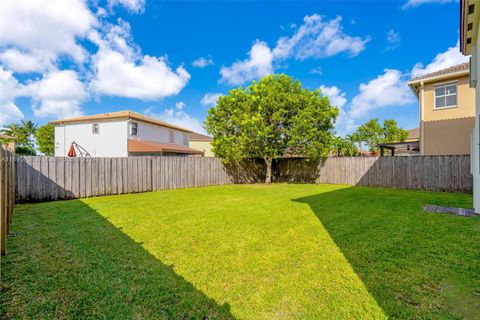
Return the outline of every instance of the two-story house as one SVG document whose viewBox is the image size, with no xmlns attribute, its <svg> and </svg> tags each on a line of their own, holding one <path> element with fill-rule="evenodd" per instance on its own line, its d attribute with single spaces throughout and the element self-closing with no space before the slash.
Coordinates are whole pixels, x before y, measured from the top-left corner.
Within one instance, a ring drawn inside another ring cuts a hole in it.
<svg viewBox="0 0 480 320">
<path fill-rule="evenodd" d="M 192 132 L 186 129 L 134 112 L 128 111 L 123 111 L 57 120 L 49 122 L 55 126 L 55 156 L 62 157 L 67 156 L 73 144 L 77 156 L 106 157 L 121 157 L 151 155 L 203 155 L 202 151 L 189 148 L 189 136 Z"/>
<path fill-rule="evenodd" d="M 480 77 L 480 52 L 479 54 L 480 40 L 479 34 L 480 26 L 480 0 L 460 0 L 460 51 L 466 56 L 471 55 L 470 60 L 471 65 L 470 82 L 470 87 L 476 92 L 475 103 L 475 125 L 472 134 L 472 139 L 471 170 L 473 178 L 473 199 L 474 209 L 477 214 L 480 214 L 480 85 L 477 84 Z"/>
<path fill-rule="evenodd" d="M 408 84 L 419 100 L 420 122 L 420 155 L 469 155 L 471 151 L 471 136 L 475 123 L 475 90 L 469 87 L 469 63 L 464 63 L 411 79 Z"/>
</svg>

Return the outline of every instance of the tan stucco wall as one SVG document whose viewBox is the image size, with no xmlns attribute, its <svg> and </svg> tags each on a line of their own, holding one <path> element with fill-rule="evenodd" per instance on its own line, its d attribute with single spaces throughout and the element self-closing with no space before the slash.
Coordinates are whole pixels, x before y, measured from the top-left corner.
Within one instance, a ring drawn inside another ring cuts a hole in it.
<svg viewBox="0 0 480 320">
<path fill-rule="evenodd" d="M 471 152 L 471 134 L 475 124 L 475 117 L 469 117 L 465 118 L 423 122 L 424 128 L 424 144 L 423 155 L 469 155 Z"/>
<path fill-rule="evenodd" d="M 475 112 L 475 90 L 469 87 L 469 76 L 465 75 L 456 78 L 446 79 L 433 82 L 424 83 L 423 98 L 420 95 L 421 113 L 421 154 L 426 155 L 440 155 L 471 154 L 471 134 L 474 126 Z M 452 108 L 438 109 L 434 109 L 434 86 L 438 84 L 452 82 L 457 81 L 457 106 Z"/>
<path fill-rule="evenodd" d="M 454 79 L 441 80 L 436 82 L 425 83 L 424 88 L 424 111 L 423 115 L 424 117 L 423 121 L 429 121 L 471 117 L 475 116 L 475 90 L 469 87 L 469 76 L 467 75 Z M 434 86 L 438 84 L 451 82 L 453 81 L 457 81 L 457 107 L 445 109 L 434 109 Z"/>
<path fill-rule="evenodd" d="M 205 157 L 214 157 L 214 154 L 212 150 L 212 146 L 210 142 L 208 141 L 192 141 L 192 139 L 189 143 L 189 147 L 193 149 L 203 151 Z"/>
</svg>

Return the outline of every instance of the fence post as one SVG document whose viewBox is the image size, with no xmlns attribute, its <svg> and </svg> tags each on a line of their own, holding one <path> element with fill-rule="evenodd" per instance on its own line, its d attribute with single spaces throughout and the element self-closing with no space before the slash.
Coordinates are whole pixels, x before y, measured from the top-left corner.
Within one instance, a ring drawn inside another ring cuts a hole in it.
<svg viewBox="0 0 480 320">
<path fill-rule="evenodd" d="M 4 154 L 6 153 L 0 144 L 0 220 L 1 218 L 0 225 L 0 240 L 1 254 L 2 256 L 6 254 L 7 223 L 6 206 L 6 192 L 5 188 L 6 184 L 5 177 L 5 159 Z"/>
</svg>

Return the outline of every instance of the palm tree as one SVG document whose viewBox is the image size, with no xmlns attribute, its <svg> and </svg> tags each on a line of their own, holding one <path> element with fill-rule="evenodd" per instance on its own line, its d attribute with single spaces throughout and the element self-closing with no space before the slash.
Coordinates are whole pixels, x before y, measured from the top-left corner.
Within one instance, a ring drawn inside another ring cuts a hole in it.
<svg viewBox="0 0 480 320">
<path fill-rule="evenodd" d="M 357 149 L 354 142 L 349 138 L 347 137 L 348 138 L 335 137 L 334 140 L 334 147 L 338 157 L 352 156 L 356 156 L 358 153 Z"/>
<path fill-rule="evenodd" d="M 33 143 L 32 140 L 34 136 L 38 129 L 38 124 L 33 123 L 31 120 L 25 121 L 23 120 L 21 121 L 23 129 L 28 141 L 28 145 L 33 147 Z"/>
<path fill-rule="evenodd" d="M 23 143 L 27 143 L 29 139 L 26 139 L 25 132 L 21 126 L 17 124 L 11 123 L 13 124 L 6 125 L 2 130 L 1 128 L 1 133 L 6 134 L 4 135 L 10 136 L 14 138 L 18 144 Z"/>
</svg>

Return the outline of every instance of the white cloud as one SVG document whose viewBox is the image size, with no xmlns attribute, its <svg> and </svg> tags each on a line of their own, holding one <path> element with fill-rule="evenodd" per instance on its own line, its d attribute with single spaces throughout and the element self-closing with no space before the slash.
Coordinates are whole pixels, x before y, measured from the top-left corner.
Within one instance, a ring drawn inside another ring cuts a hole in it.
<svg viewBox="0 0 480 320">
<path fill-rule="evenodd" d="M 399 47 L 401 42 L 401 38 L 399 33 L 394 31 L 395 30 L 391 29 L 387 32 L 386 36 L 387 44 L 385 51 L 391 51 Z"/>
<path fill-rule="evenodd" d="M 10 102 L 6 104 L 0 104 L 0 128 L 8 124 L 12 123 L 16 123 L 20 121 L 20 120 L 24 118 L 24 115 L 21 111 L 13 102 Z"/>
<path fill-rule="evenodd" d="M 215 105 L 217 101 L 222 95 L 221 93 L 206 93 L 202 98 L 200 102 L 202 105 L 207 106 L 211 106 Z"/>
<path fill-rule="evenodd" d="M 257 40 L 253 45 L 249 53 L 249 57 L 245 60 L 236 62 L 229 67 L 223 66 L 220 71 L 222 77 L 221 80 L 231 85 L 238 85 L 250 80 L 260 78 L 273 72 L 273 65 L 272 67 L 273 56 L 271 50 L 265 42 Z"/>
<path fill-rule="evenodd" d="M 123 6 L 125 8 L 129 11 L 133 13 L 142 13 L 144 12 L 145 4 L 145 0 L 108 0 L 108 6 L 111 8 L 117 5 Z"/>
<path fill-rule="evenodd" d="M 443 4 L 453 2 L 458 2 L 458 0 L 408 0 L 403 6 L 403 7 L 401 8 L 406 9 L 419 6 L 425 4 L 432 4 L 434 3 L 439 4 Z"/>
<path fill-rule="evenodd" d="M 13 102 L 15 98 L 21 95 L 21 86 L 11 71 L 5 70 L 1 65 L 0 68 L 0 105 L 6 104 L 10 102 Z"/>
<path fill-rule="evenodd" d="M 346 112 L 344 107 L 346 106 L 347 102 L 346 94 L 339 89 L 338 87 L 334 86 L 329 87 L 327 86 L 321 85 L 319 89 L 321 90 L 322 94 L 328 97 L 330 101 L 331 105 L 337 106 L 339 109 L 339 114 L 335 126 L 338 135 L 343 137 L 355 131 L 358 126 L 355 123 L 351 116 Z"/>
<path fill-rule="evenodd" d="M 304 23 L 299 27 L 294 35 L 290 37 L 281 37 L 277 42 L 276 47 L 272 50 L 276 59 L 285 59 L 292 56 L 299 60 L 303 60 L 309 58 L 323 58 L 335 55 L 344 52 L 349 54 L 355 56 L 365 49 L 366 43 L 370 41 L 369 36 L 363 39 L 359 37 L 353 37 L 344 33 L 341 25 L 342 17 L 339 16 L 329 21 L 324 22 L 321 15 L 316 14 L 304 17 Z"/>
<path fill-rule="evenodd" d="M 186 106 L 187 105 L 183 102 L 178 102 L 175 104 L 175 108 L 178 110 L 183 110 Z"/>
<path fill-rule="evenodd" d="M 456 46 L 450 47 L 444 52 L 437 54 L 431 63 L 424 67 L 422 63 L 417 63 L 413 68 L 411 74 L 412 77 L 416 77 L 425 74 L 433 72 L 453 66 L 469 61 L 469 57 L 465 56 L 460 52 L 459 47 L 459 43 L 457 40 Z"/>
<path fill-rule="evenodd" d="M 367 115 L 370 111 L 381 108 L 392 106 L 400 106 L 415 102 L 413 95 L 407 85 L 405 79 L 407 75 L 403 74 L 398 70 L 390 69 L 385 69 L 383 74 L 380 75 L 367 83 L 361 83 L 359 87 L 359 94 L 354 97 L 351 104 L 351 108 L 348 114 L 353 118 L 359 118 Z"/>
<path fill-rule="evenodd" d="M 192 62 L 192 66 L 199 68 L 204 68 L 210 65 L 214 65 L 214 62 L 210 55 L 206 57 L 200 57 L 195 60 Z"/>
<path fill-rule="evenodd" d="M 0 65 L 0 127 L 13 122 L 17 122 L 23 118 L 23 114 L 18 107 L 14 103 L 15 98 L 20 95 L 21 87 L 17 80 L 13 76 L 11 71 L 6 71 Z"/>
<path fill-rule="evenodd" d="M 338 87 L 334 86 L 329 87 L 327 86 L 321 85 L 319 89 L 321 90 L 321 93 L 329 98 L 331 105 L 338 107 L 340 109 L 342 109 L 345 105 L 347 101 L 345 93 L 341 91 Z"/>
<path fill-rule="evenodd" d="M 84 1 L 80 0 L 61 1 L 51 0 L 40 1 L 34 0 L 24 0 L 20 1 L 0 1 L 0 47 L 14 46 L 27 54 L 35 55 L 36 59 L 53 63 L 59 55 L 65 55 L 71 57 L 77 62 L 83 62 L 87 55 L 86 50 L 77 43 L 77 38 L 84 38 L 97 24 L 97 20 Z"/>
<path fill-rule="evenodd" d="M 115 96 L 135 98 L 146 100 L 152 100 L 178 94 L 185 86 L 190 78 L 189 73 L 182 67 L 178 67 L 175 71 L 170 68 L 164 57 L 159 57 L 143 56 L 139 62 L 132 61 L 120 53 L 115 51 L 102 49 L 94 56 L 95 70 L 95 77 L 92 82 L 92 86 L 95 91 L 101 94 Z"/>
<path fill-rule="evenodd" d="M 305 16 L 303 23 L 300 27 L 293 27 L 296 31 L 292 36 L 279 38 L 275 46 L 272 50 L 266 42 L 258 40 L 254 43 L 249 53 L 249 57 L 242 61 L 238 61 L 229 67 L 223 66 L 220 71 L 221 76 L 221 80 L 232 85 L 237 85 L 251 80 L 260 78 L 267 74 L 273 73 L 275 68 L 279 66 L 282 61 L 292 57 L 298 60 L 304 60 L 308 58 L 324 58 L 336 55 L 342 53 L 346 53 L 351 56 L 355 56 L 365 49 L 366 43 L 370 42 L 370 37 L 354 37 L 344 33 L 341 23 L 342 19 L 340 16 L 328 21 L 323 21 L 322 16 L 315 14 L 310 16 Z"/>
<path fill-rule="evenodd" d="M 309 74 L 313 74 L 322 75 L 323 73 L 323 68 L 321 67 L 314 67 L 316 68 L 311 68 L 313 69 L 309 70 Z"/>
<path fill-rule="evenodd" d="M 180 109 L 176 108 L 168 108 L 164 109 L 161 113 L 157 113 L 153 112 L 153 110 L 149 108 L 144 111 L 146 115 L 157 118 L 168 123 L 173 124 L 198 133 L 206 134 L 206 132 L 202 126 L 202 122 L 197 118 L 192 116 L 185 111 L 184 110 L 185 105 L 182 101 L 183 107 Z"/>
<path fill-rule="evenodd" d="M 99 49 L 92 59 L 93 63 L 94 76 L 92 83 L 93 90 L 99 94 L 148 100 L 158 99 L 178 94 L 183 89 L 190 79 L 190 74 L 181 66 L 172 71 L 166 58 L 146 55 L 141 55 L 139 48 L 131 42 L 130 26 L 126 22 L 119 20 L 117 25 L 110 26 L 103 36 L 97 33 L 91 33 L 89 38 L 98 45 Z"/>
<path fill-rule="evenodd" d="M 18 73 L 35 72 L 41 72 L 47 70 L 51 70 L 56 69 L 52 59 L 45 58 L 43 55 L 39 54 L 38 55 L 33 52 L 28 53 L 20 51 L 16 49 L 7 49 L 0 53 L 0 61 L 11 70 Z"/>
<path fill-rule="evenodd" d="M 59 118 L 77 116 L 82 114 L 80 106 L 81 102 L 88 96 L 84 84 L 78 78 L 76 72 L 69 70 L 64 70 L 46 74 L 41 80 L 28 83 L 23 89 L 23 94 L 31 97 L 33 102 L 32 108 L 35 115 L 39 117 L 52 117 Z"/>
</svg>

